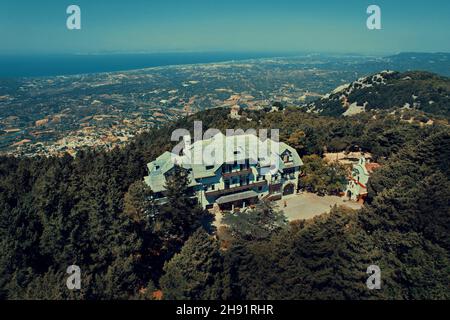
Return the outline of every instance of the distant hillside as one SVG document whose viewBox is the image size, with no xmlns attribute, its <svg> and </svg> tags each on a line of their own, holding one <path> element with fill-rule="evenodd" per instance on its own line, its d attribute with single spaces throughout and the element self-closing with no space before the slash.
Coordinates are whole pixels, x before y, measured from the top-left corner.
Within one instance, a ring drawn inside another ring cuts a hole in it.
<svg viewBox="0 0 450 320">
<path fill-rule="evenodd" d="M 390 71 L 383 71 L 383 72 L 359 79 L 349 84 L 338 87 L 334 91 L 320 99 L 306 106 L 309 111 L 319 113 L 323 115 L 339 116 L 342 115 L 347 116 L 357 114 L 364 111 L 377 110 L 416 109 L 428 114 L 438 116 L 450 117 L 450 78 L 439 76 L 435 74 L 426 72 L 407 72 L 403 73 Z"/>
<path fill-rule="evenodd" d="M 409 71 L 418 70 L 422 70 L 431 72 L 446 76 L 450 76 L 450 53 L 427 53 L 407 52 L 403 52 L 398 54 L 386 57 L 384 59 L 386 66 L 378 70 L 395 70 L 404 72 Z"/>
</svg>

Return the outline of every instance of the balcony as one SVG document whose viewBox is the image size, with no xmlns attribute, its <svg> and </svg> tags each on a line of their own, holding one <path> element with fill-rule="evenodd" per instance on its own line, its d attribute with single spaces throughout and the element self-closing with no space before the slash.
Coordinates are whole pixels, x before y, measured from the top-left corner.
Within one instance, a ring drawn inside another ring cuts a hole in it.
<svg viewBox="0 0 450 320">
<path fill-rule="evenodd" d="M 224 173 L 222 175 L 224 179 L 226 178 L 230 178 L 236 176 L 248 175 L 252 173 L 252 170 L 249 168 L 245 168 L 247 169 L 242 169 L 237 171 Z"/>
<path fill-rule="evenodd" d="M 286 169 L 295 168 L 296 166 L 294 162 L 292 161 L 287 161 L 285 162 L 284 163 L 284 167 L 285 171 Z"/>
<path fill-rule="evenodd" d="M 216 197 L 224 195 L 242 191 L 265 186 L 267 185 L 267 181 L 263 181 L 255 182 L 245 185 L 233 187 L 227 188 L 229 189 L 217 190 L 213 190 L 207 191 L 206 190 L 205 195 L 209 197 Z"/>
</svg>

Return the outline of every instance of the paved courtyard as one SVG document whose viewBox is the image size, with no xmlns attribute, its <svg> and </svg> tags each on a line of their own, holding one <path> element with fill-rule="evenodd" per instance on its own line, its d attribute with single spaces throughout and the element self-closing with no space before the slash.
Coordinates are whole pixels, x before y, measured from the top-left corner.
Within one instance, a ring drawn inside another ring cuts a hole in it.
<svg viewBox="0 0 450 320">
<path fill-rule="evenodd" d="M 321 197 L 315 194 L 309 193 L 302 193 L 300 194 L 291 195 L 275 202 L 278 204 L 279 208 L 283 210 L 289 221 L 312 218 L 323 213 L 329 212 L 334 205 L 343 205 L 353 209 L 359 209 L 363 206 L 358 203 L 347 201 L 343 198 L 335 196 L 327 196 Z M 284 206 L 285 201 L 287 206 Z"/>
<path fill-rule="evenodd" d="M 354 209 L 359 209 L 363 206 L 358 203 L 346 200 L 343 198 L 335 196 L 325 196 L 321 197 L 312 193 L 302 193 L 283 197 L 281 200 L 274 202 L 278 205 L 278 209 L 283 210 L 289 221 L 305 219 L 310 219 L 321 214 L 330 212 L 332 207 L 335 205 L 341 206 L 342 205 Z M 216 210 L 215 215 L 215 220 L 213 224 L 218 228 L 222 225 L 222 212 Z M 284 202 L 288 205 L 284 208 Z"/>
</svg>

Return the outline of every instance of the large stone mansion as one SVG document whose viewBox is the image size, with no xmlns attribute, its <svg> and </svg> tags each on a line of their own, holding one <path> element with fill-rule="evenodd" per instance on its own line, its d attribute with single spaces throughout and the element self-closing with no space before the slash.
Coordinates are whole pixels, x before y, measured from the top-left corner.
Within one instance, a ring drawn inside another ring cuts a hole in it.
<svg viewBox="0 0 450 320">
<path fill-rule="evenodd" d="M 225 210 L 252 205 L 264 198 L 271 200 L 279 199 L 286 195 L 295 193 L 298 188 L 298 179 L 303 162 L 295 149 L 284 143 L 275 142 L 268 138 L 263 140 L 252 134 L 229 136 L 219 133 L 211 138 L 198 141 L 191 144 L 189 140 L 180 155 L 170 152 L 165 152 L 156 159 L 148 164 L 148 174 L 145 178 L 145 183 L 153 190 L 156 200 L 164 204 L 166 179 L 177 165 L 186 170 L 190 179 L 190 187 L 203 208 L 209 209 L 216 205 Z M 202 153 L 202 162 L 196 159 L 197 150 L 206 151 Z"/>
</svg>

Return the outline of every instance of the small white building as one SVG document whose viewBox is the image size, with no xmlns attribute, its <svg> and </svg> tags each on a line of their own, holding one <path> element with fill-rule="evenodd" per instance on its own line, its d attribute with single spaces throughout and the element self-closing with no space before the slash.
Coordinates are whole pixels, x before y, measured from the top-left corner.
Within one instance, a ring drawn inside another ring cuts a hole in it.
<svg viewBox="0 0 450 320">
<path fill-rule="evenodd" d="M 239 120 L 242 117 L 239 114 L 240 110 L 240 106 L 238 105 L 234 105 L 231 107 L 230 114 L 230 118 Z"/>
<path fill-rule="evenodd" d="M 345 194 L 350 200 L 357 201 L 363 201 L 367 195 L 367 184 L 369 180 L 371 173 L 376 169 L 381 166 L 377 163 L 371 163 L 367 162 L 365 158 L 361 157 L 358 162 L 358 163 L 353 165 L 352 173 L 348 180 L 347 188 L 346 189 Z"/>
</svg>

